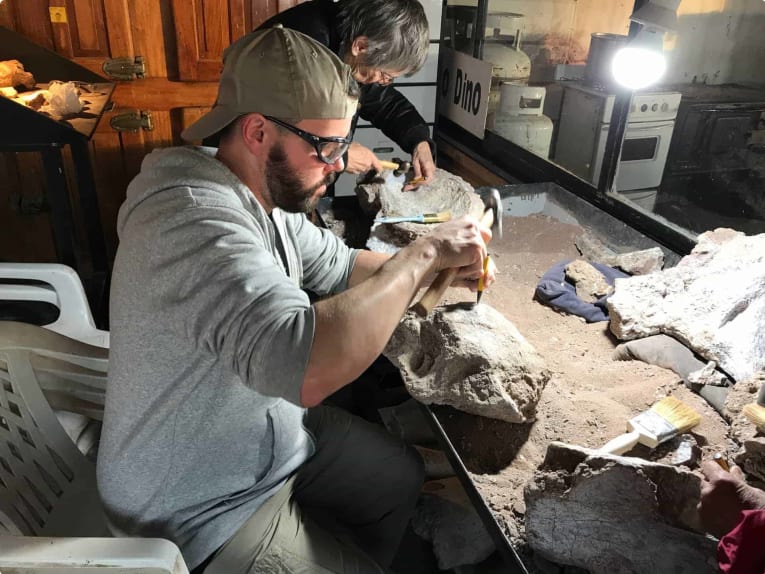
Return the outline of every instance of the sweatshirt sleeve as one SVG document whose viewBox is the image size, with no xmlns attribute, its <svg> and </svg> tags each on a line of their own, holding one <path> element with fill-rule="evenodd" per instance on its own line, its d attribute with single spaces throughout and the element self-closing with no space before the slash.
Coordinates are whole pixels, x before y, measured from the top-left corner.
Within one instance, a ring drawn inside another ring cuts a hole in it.
<svg viewBox="0 0 765 574">
<path fill-rule="evenodd" d="M 347 289 L 349 279 L 358 254 L 358 250 L 349 248 L 342 240 L 326 229 L 320 228 L 312 223 L 303 215 L 292 214 L 290 218 L 290 224 L 298 250 L 301 256 L 303 268 L 303 287 L 320 295 L 325 295 L 337 293 Z"/>
<path fill-rule="evenodd" d="M 360 117 L 368 121 L 397 143 L 405 152 L 411 154 L 419 142 L 427 141 L 433 151 L 435 146 L 430 137 L 430 131 L 424 119 L 417 111 L 411 102 L 392 86 L 384 86 L 376 84 L 370 84 L 362 86 Z"/>
<path fill-rule="evenodd" d="M 197 206 L 178 213 L 164 230 L 162 240 L 164 251 L 157 266 L 158 271 L 169 275 L 166 282 L 173 287 L 166 295 L 166 302 L 174 307 L 173 313 L 185 326 L 187 336 L 228 364 L 246 385 L 265 395 L 283 398 L 298 405 L 305 370 L 312 345 L 314 329 L 314 311 L 306 294 L 288 278 L 258 232 L 244 214 L 234 209 L 218 206 Z"/>
<path fill-rule="evenodd" d="M 720 571 L 726 574 L 762 574 L 765 570 L 765 549 L 762 544 L 765 539 L 765 510 L 747 510 L 742 512 L 739 524 L 729 533 L 720 539 L 718 546 L 718 559 Z"/>
</svg>

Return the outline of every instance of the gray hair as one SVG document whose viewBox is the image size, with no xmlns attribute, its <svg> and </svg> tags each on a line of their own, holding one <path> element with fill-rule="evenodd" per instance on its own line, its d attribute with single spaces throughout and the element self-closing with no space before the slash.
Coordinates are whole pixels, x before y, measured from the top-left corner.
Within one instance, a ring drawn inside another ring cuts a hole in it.
<svg viewBox="0 0 765 574">
<path fill-rule="evenodd" d="M 406 76 L 410 76 L 419 70 L 426 60 L 429 42 L 428 23 L 422 4 L 417 0 L 340 0 L 339 27 L 341 39 L 341 56 L 349 50 L 354 40 L 360 36 L 366 36 L 368 40 L 368 47 L 361 63 L 367 67 L 400 72 Z"/>
</svg>

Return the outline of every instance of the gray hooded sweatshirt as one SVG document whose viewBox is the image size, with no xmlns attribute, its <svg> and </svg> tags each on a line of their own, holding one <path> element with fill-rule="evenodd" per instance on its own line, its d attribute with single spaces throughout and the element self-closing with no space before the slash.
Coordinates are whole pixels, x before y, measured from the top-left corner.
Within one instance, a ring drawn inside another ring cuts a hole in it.
<svg viewBox="0 0 765 574">
<path fill-rule="evenodd" d="M 247 187 L 214 156 L 215 149 L 186 147 L 155 151 L 145 158 L 140 174 L 131 182 L 117 222 L 120 241 L 113 273 L 110 304 L 111 348 L 103 431 L 98 460 L 98 487 L 112 526 L 126 535 L 164 537 L 178 544 L 192 569 L 224 543 L 280 487 L 313 452 L 313 442 L 302 424 L 304 410 L 300 405 L 300 391 L 314 333 L 314 311 L 302 287 L 323 295 L 345 290 L 357 254 L 330 233 L 311 224 L 304 215 L 273 211 L 270 219 Z"/>
</svg>

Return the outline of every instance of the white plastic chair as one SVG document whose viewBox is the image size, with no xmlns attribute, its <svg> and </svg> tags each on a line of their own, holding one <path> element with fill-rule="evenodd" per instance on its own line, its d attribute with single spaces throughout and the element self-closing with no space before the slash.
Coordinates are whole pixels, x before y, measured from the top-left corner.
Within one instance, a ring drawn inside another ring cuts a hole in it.
<svg viewBox="0 0 765 574">
<path fill-rule="evenodd" d="M 0 301 L 38 301 L 50 304 L 58 308 L 60 316 L 53 322 L 43 326 L 47 329 L 88 344 L 108 349 L 110 340 L 108 331 L 100 330 L 96 328 L 80 278 L 72 268 L 58 264 L 32 263 L 0 263 Z M 94 421 L 101 420 L 105 390 L 105 376 L 99 381 L 93 380 L 96 400 L 91 404 L 71 396 L 71 389 L 63 387 L 51 388 L 45 385 L 46 378 L 42 377 L 41 382 L 46 396 L 67 433 L 84 454 L 90 452 L 96 444 L 100 428 Z M 70 373 L 68 379 L 85 377 L 85 373 Z M 30 280 L 45 282 L 42 284 L 28 284 Z"/>
<path fill-rule="evenodd" d="M 162 539 L 68 538 L 47 538 L 0 536 L 0 572 L 22 572 L 30 574 L 67 574 L 80 571 L 128 574 L 188 574 L 188 570 L 179 550 L 172 542 Z"/>
<path fill-rule="evenodd" d="M 94 465 L 79 451 L 62 427 L 42 391 L 42 380 L 50 388 L 82 382 L 68 380 L 62 375 L 67 364 L 76 372 L 83 370 L 94 373 L 105 370 L 106 358 L 96 355 L 107 351 L 78 342 L 36 326 L 22 323 L 0 322 L 0 533 L 31 536 L 108 536 L 109 533 L 97 494 Z M 89 396 L 86 383 L 83 396 Z"/>
<path fill-rule="evenodd" d="M 106 349 L 85 344 L 37 326 L 22 323 L 0 322 L 0 572 L 51 573 L 64 574 L 78 571 L 156 574 L 189 574 L 178 547 L 168 541 L 159 539 L 106 539 L 110 534 L 97 491 L 94 465 L 75 446 L 65 432 L 43 393 L 43 387 L 54 391 L 65 389 L 70 407 L 94 404 L 100 397 L 100 388 L 92 383 L 105 376 L 108 358 Z"/>
<path fill-rule="evenodd" d="M 83 286 L 77 273 L 70 267 L 59 264 L 25 263 L 0 263 L 0 280 L 5 280 L 6 284 L 0 284 L 0 300 L 33 301 L 47 302 L 59 308 L 60 314 L 56 321 L 43 327 L 91 345 L 109 348 L 109 332 L 96 328 Z M 30 285 L 22 282 L 31 280 L 43 282 L 48 285 Z"/>
<path fill-rule="evenodd" d="M 99 436 L 105 398 L 108 361 L 108 350 L 70 339 L 49 330 L 22 323 L 0 321 L 0 348 L 13 348 L 34 351 L 30 356 L 38 384 L 44 395 L 67 434 L 83 454 L 88 454 L 94 448 Z M 0 380 L 8 380 L 9 375 L 0 370 Z M 63 355 L 59 349 L 67 350 Z"/>
</svg>

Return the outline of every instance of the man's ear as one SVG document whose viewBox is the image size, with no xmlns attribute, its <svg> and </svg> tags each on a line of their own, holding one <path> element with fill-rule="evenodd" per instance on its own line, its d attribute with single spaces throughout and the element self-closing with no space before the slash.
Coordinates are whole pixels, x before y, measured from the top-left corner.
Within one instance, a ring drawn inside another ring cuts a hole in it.
<svg viewBox="0 0 765 574">
<path fill-rule="evenodd" d="M 366 53 L 368 49 L 368 37 L 364 36 L 357 36 L 353 41 L 351 47 L 351 54 L 355 57 Z"/>
<path fill-rule="evenodd" d="M 268 122 L 264 116 L 258 113 L 251 113 L 243 117 L 240 121 L 241 136 L 248 148 L 253 152 L 264 146 L 268 137 L 266 130 L 266 125 Z"/>
</svg>

